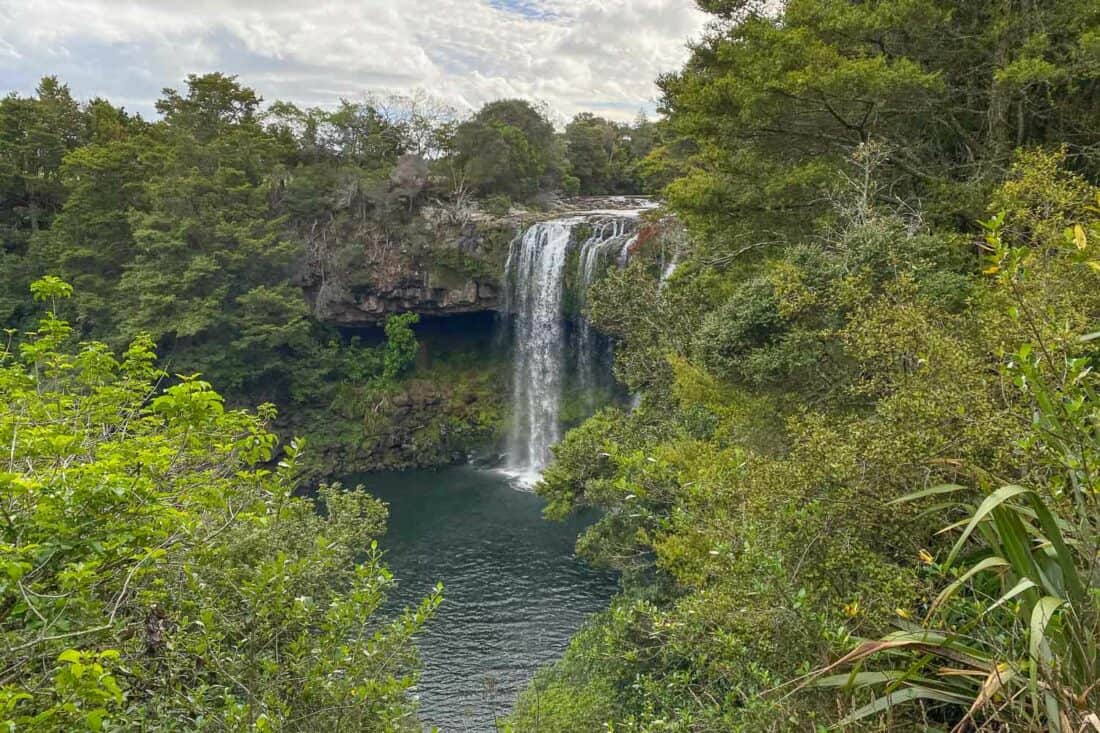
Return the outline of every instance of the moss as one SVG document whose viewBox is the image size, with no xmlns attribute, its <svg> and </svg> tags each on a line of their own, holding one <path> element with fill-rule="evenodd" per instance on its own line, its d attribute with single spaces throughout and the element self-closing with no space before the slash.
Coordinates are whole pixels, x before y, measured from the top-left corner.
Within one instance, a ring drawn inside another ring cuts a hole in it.
<svg viewBox="0 0 1100 733">
<path fill-rule="evenodd" d="M 296 421 L 311 437 L 309 472 L 318 477 L 360 472 L 436 467 L 464 462 L 471 453 L 486 451 L 499 442 L 503 429 L 506 362 L 478 351 L 459 351 L 428 367 L 418 367 L 408 378 L 372 388 L 347 387 L 339 398 L 326 408 L 306 411 Z"/>
<path fill-rule="evenodd" d="M 482 207 L 486 212 L 495 216 L 507 216 L 510 212 L 512 205 L 512 201 L 509 196 L 501 194 L 490 196 L 484 199 L 482 203 Z"/>
<path fill-rule="evenodd" d="M 583 295 L 580 290 L 580 248 L 574 246 L 569 249 L 564 267 L 563 275 L 562 310 L 567 316 L 575 317 L 579 315 L 583 301 Z M 575 241 L 584 241 L 579 239 Z"/>
<path fill-rule="evenodd" d="M 496 263 L 469 256 L 454 246 L 437 247 L 431 254 L 429 269 L 432 286 L 454 289 L 460 288 L 471 279 L 484 281 L 499 282 L 502 278 L 503 266 L 498 267 Z"/>
<path fill-rule="evenodd" d="M 512 223 L 503 222 L 480 224 L 460 231 L 452 229 L 439 234 L 421 252 L 417 260 L 434 276 L 445 277 L 448 272 L 454 277 L 484 282 L 499 283 L 503 282 L 506 263 L 511 244 L 518 232 Z M 461 287 L 461 282 L 446 287 Z"/>
</svg>

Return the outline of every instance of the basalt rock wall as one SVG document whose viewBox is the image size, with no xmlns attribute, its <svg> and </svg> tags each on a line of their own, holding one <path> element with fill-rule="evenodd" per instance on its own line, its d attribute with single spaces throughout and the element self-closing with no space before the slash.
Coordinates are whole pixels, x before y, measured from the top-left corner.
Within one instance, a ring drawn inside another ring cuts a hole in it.
<svg viewBox="0 0 1100 733">
<path fill-rule="evenodd" d="M 639 200 L 626 197 L 595 197 L 559 201 L 543 210 L 513 210 L 505 214 L 492 215 L 473 207 L 460 213 L 451 208 L 425 206 L 399 219 L 362 226 L 350 230 L 322 229 L 310 237 L 309 252 L 300 269 L 299 282 L 319 320 L 341 326 L 372 326 L 381 324 L 392 314 L 414 312 L 426 316 L 445 316 L 499 310 L 504 306 L 503 279 L 510 244 L 529 226 L 538 221 L 580 211 L 625 209 L 637 206 Z"/>
</svg>

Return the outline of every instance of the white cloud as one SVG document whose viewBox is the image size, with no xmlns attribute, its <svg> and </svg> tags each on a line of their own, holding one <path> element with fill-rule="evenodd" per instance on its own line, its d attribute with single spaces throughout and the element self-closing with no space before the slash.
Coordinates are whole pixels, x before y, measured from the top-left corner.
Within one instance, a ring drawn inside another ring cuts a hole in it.
<svg viewBox="0 0 1100 733">
<path fill-rule="evenodd" d="M 219 70 L 237 74 L 269 99 L 282 98 L 306 104 L 334 103 L 336 96 L 356 97 L 369 90 L 396 90 L 420 87 L 469 108 L 501 96 L 519 96 L 546 101 L 557 113 L 568 116 L 593 107 L 619 117 L 629 117 L 656 96 L 655 77 L 680 65 L 686 56 L 686 42 L 699 33 L 706 18 L 686 0 L 302 0 L 36 0 L 0 0 L 0 58 L 7 60 L 0 72 L 0 86 L 27 94 L 42 74 L 56 73 L 79 94 L 138 100 L 138 107 L 148 111 L 162 86 L 178 86 L 187 73 Z"/>
</svg>

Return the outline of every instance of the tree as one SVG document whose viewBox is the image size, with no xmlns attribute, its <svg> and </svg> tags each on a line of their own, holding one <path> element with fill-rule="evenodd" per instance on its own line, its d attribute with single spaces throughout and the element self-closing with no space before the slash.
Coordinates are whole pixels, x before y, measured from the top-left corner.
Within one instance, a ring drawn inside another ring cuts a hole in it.
<svg viewBox="0 0 1100 733">
<path fill-rule="evenodd" d="M 54 312 L 72 289 L 57 277 L 35 282 L 34 297 L 52 304 L 36 331 L 0 349 L 0 437 L 8 447 L 0 483 L 4 521 L 0 527 L 0 595 L 3 668 L 18 671 L 0 690 L 0 719 L 6 727 L 39 731 L 248 729 L 282 731 L 325 729 L 407 730 L 414 707 L 406 693 L 417 677 L 411 639 L 439 602 L 438 591 L 396 619 L 380 620 L 375 614 L 393 580 L 382 565 L 374 540 L 382 531 L 385 507 L 361 492 L 323 486 L 318 496 L 325 512 L 297 493 L 298 442 L 289 443 L 277 468 L 271 464 L 278 441 L 266 426 L 275 414 L 269 405 L 254 413 L 227 410 L 211 385 L 192 375 L 165 389 L 150 339 L 139 337 L 118 358 L 102 343 L 86 342 L 69 352 L 70 327 Z"/>
<path fill-rule="evenodd" d="M 456 130 L 453 143 L 458 165 L 469 182 L 482 194 L 502 194 L 516 198 L 526 198 L 551 185 L 558 165 L 553 127 L 542 112 L 524 100 L 501 100 L 485 105 L 472 119 L 460 124 Z"/>
<path fill-rule="evenodd" d="M 656 141 L 656 129 L 642 113 L 632 125 L 615 123 L 588 113 L 581 113 L 574 118 L 566 128 L 564 135 L 569 173 L 580 181 L 580 192 L 587 194 L 642 194 L 645 187 L 641 178 L 640 163 L 652 150 Z"/>
<path fill-rule="evenodd" d="M 582 113 L 574 118 L 565 129 L 566 151 L 569 162 L 569 173 L 579 179 L 581 192 L 586 194 L 603 193 L 611 190 L 611 170 L 620 142 L 620 134 L 616 126 L 608 121 L 588 113 Z"/>
<path fill-rule="evenodd" d="M 37 238 L 31 253 L 36 269 L 50 268 L 75 286 L 80 295 L 75 304 L 78 326 L 83 333 L 114 341 L 119 339 L 119 325 L 125 316 L 118 307 L 116 292 L 119 280 L 135 254 L 130 214 L 143 203 L 144 183 L 150 176 L 143 155 L 147 150 L 147 125 L 97 99 L 87 107 L 90 143 L 70 152 L 63 161 L 61 174 L 68 191 L 67 198 L 48 235 Z"/>
<path fill-rule="evenodd" d="M 162 114 L 169 128 L 187 131 L 201 143 L 209 142 L 219 135 L 242 126 L 249 126 L 256 123 L 261 98 L 253 90 L 239 84 L 234 77 L 215 72 L 203 75 L 189 75 L 187 79 L 187 93 L 183 95 L 171 88 L 164 88 L 162 98 L 156 102 L 156 110 Z"/>
<path fill-rule="evenodd" d="M 33 97 L 25 98 L 12 94 L 0 101 L 0 271 L 3 281 L 0 288 L 0 322 L 17 324 L 30 309 L 25 297 L 34 267 L 27 254 L 32 239 L 50 228 L 65 199 L 61 170 L 63 157 L 86 140 L 87 131 L 84 116 L 69 90 L 54 77 L 43 77 Z"/>
<path fill-rule="evenodd" d="M 681 214 L 713 232 L 735 232 L 750 219 L 775 232 L 819 212 L 843 162 L 861 145 L 876 140 L 890 151 L 882 177 L 890 194 L 925 201 L 926 214 L 951 225 L 960 218 L 973 224 L 981 215 L 986 194 L 1009 165 L 1013 146 L 1067 143 L 1077 166 L 1095 172 L 1100 169 L 1088 123 L 1098 115 L 1093 34 L 1100 15 L 1094 3 L 1071 0 L 1009 6 L 990 0 L 962 4 L 931 0 L 894 0 L 873 4 L 791 0 L 779 15 L 751 11 L 752 2 L 703 2 L 720 19 L 694 51 L 683 71 L 662 78 L 663 105 L 675 134 L 692 138 L 699 147 L 691 154 L 691 172 L 667 188 L 669 198 Z"/>
<path fill-rule="evenodd" d="M 384 363 L 383 376 L 388 379 L 395 379 L 410 368 L 414 362 L 419 348 L 412 326 L 420 320 L 418 314 L 412 313 L 407 313 L 402 315 L 392 316 L 385 323 L 386 345 L 384 355 Z"/>
<path fill-rule="evenodd" d="M 372 95 L 369 101 L 388 122 L 400 130 L 403 142 L 401 147 L 407 152 L 427 160 L 434 160 L 446 153 L 457 124 L 458 114 L 454 108 L 444 101 L 429 94 L 420 88 L 408 94 Z"/>
<path fill-rule="evenodd" d="M 119 323 L 125 338 L 147 332 L 167 348 L 176 362 L 187 369 L 202 368 L 230 389 L 237 390 L 269 369 L 279 369 L 275 355 L 293 356 L 285 347 L 305 341 L 286 337 L 263 356 L 228 347 L 236 337 L 254 345 L 262 343 L 241 332 L 235 317 L 241 302 L 286 285 L 300 248 L 288 235 L 277 212 L 273 210 L 271 173 L 285 154 L 275 137 L 262 127 L 255 112 L 260 98 L 228 76 L 216 74 L 189 78 L 186 95 L 168 89 L 158 105 L 166 119 L 150 129 L 142 141 L 139 158 L 145 177 L 128 216 L 133 248 L 118 285 L 118 293 L 131 305 Z M 283 329 L 294 328 L 308 334 L 308 313 L 303 299 L 298 299 L 293 317 L 281 309 L 269 315 L 266 323 Z"/>
</svg>

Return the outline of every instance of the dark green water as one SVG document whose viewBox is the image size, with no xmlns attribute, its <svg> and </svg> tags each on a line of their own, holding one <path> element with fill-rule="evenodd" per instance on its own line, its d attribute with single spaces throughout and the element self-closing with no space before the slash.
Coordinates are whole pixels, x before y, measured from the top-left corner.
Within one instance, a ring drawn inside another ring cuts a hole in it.
<svg viewBox="0 0 1100 733">
<path fill-rule="evenodd" d="M 587 616 L 605 607 L 616 586 L 613 577 L 594 572 L 572 556 L 576 536 L 592 518 L 580 518 L 563 524 L 547 522 L 541 516 L 543 501 L 533 494 L 516 490 L 502 474 L 469 467 L 371 475 L 347 481 L 350 486 L 359 483 L 390 505 L 388 532 L 380 543 L 400 586 L 390 599 L 395 607 L 416 603 L 442 580 L 445 600 L 418 643 L 424 665 L 418 692 L 422 720 L 445 731 L 494 731 L 496 721 L 507 715 L 517 696 L 537 669 L 559 658 L 570 638 Z"/>
</svg>

